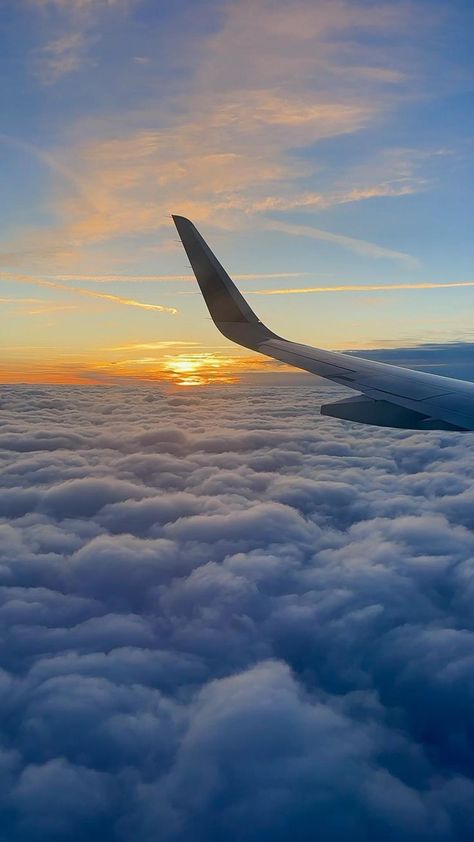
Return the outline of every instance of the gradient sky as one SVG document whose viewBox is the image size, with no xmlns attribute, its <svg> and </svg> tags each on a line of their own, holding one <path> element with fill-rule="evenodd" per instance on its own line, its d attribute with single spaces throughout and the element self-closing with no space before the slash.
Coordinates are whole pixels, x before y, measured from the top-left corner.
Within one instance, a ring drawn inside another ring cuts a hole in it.
<svg viewBox="0 0 474 842">
<path fill-rule="evenodd" d="M 166 378 L 191 383 L 221 375 L 225 379 L 261 364 L 220 337 L 208 319 L 168 213 L 187 214 L 198 226 L 262 317 L 288 337 L 332 348 L 361 348 L 472 340 L 474 281 L 472 232 L 474 87 L 473 10 L 471 2 L 370 2 L 302 0 L 218 0 L 212 2 L 128 0 L 2 0 L 1 109 L 2 209 L 1 277 L 3 381 L 94 382 L 120 377 Z"/>
</svg>

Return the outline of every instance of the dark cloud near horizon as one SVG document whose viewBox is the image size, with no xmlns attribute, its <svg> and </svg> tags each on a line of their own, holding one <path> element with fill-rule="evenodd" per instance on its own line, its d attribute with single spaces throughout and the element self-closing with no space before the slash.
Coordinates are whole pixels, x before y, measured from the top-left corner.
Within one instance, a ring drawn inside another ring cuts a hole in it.
<svg viewBox="0 0 474 842">
<path fill-rule="evenodd" d="M 426 343 L 415 346 L 392 348 L 380 348 L 368 350 L 360 350 L 349 353 L 366 358 L 422 370 L 439 375 L 474 381 L 474 343 L 468 342 L 450 342 L 446 343 Z"/>
<path fill-rule="evenodd" d="M 2 387 L 1 391 L 0 466 L 2 477 L 0 500 L 0 814 L 3 839 L 11 841 L 96 839 L 177 842 L 284 840 L 471 840 L 474 817 L 473 709 L 474 463 L 472 435 L 436 432 L 421 434 L 348 425 L 318 415 L 319 404 L 344 393 L 313 378 L 302 385 L 273 388 L 231 387 L 168 394 L 149 387 Z"/>
</svg>

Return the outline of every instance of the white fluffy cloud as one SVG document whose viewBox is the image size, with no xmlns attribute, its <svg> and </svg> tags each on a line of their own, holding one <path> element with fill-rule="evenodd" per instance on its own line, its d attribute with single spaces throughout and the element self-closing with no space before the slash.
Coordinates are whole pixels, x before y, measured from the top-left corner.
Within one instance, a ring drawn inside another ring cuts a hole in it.
<svg viewBox="0 0 474 842">
<path fill-rule="evenodd" d="M 8 840 L 68 839 L 153 840 L 302 840 L 470 840 L 474 815 L 472 756 L 474 539 L 472 505 L 473 461 L 471 435 L 441 433 L 415 434 L 348 425 L 318 416 L 318 404 L 331 391 L 308 379 L 308 384 L 267 389 L 244 386 L 178 394 L 149 388 L 5 387 L 1 388 L 0 651 L 0 816 Z"/>
</svg>

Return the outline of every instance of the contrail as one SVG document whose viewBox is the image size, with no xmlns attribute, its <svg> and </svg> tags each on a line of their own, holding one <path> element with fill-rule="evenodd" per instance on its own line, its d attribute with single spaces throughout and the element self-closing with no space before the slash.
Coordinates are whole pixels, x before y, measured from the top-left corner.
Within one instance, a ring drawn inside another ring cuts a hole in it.
<svg viewBox="0 0 474 842">
<path fill-rule="evenodd" d="M 370 292 L 388 292 L 402 290 L 425 290 L 474 287 L 474 281 L 436 283 L 428 282 L 402 283 L 386 285 L 378 284 L 354 285 L 324 286 L 260 290 L 246 290 L 245 293 L 251 295 L 288 295 L 313 293 Z"/>
<path fill-rule="evenodd" d="M 175 315 L 178 312 L 176 308 L 139 301 L 135 299 L 109 294 L 96 292 L 91 290 L 87 290 L 83 288 L 46 280 L 17 275 L 15 279 L 17 283 L 33 284 L 42 288 L 51 288 L 74 293 L 88 297 L 109 301 L 118 304 L 126 306 L 131 306 L 148 310 L 163 312 Z"/>
</svg>

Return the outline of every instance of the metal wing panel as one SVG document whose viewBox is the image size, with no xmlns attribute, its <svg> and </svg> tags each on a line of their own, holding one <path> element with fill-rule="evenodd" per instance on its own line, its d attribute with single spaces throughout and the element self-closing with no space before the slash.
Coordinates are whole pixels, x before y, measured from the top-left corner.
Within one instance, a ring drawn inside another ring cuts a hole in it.
<svg viewBox="0 0 474 842">
<path fill-rule="evenodd" d="M 448 378 L 440 377 L 421 372 L 415 372 L 388 364 L 376 363 L 353 356 L 335 352 L 328 352 L 279 339 L 267 341 L 260 346 L 259 350 L 284 361 L 357 390 L 375 392 L 382 392 L 384 396 L 402 397 L 417 401 L 448 393 L 452 390 L 452 381 Z"/>
<path fill-rule="evenodd" d="M 258 348 L 260 352 L 284 362 L 312 373 L 338 382 L 342 378 L 346 378 L 348 385 L 356 376 L 356 372 L 351 364 L 351 360 L 347 356 L 347 363 L 342 354 L 333 354 L 308 346 L 300 345 L 281 339 L 263 342 Z"/>
<path fill-rule="evenodd" d="M 280 339 L 263 342 L 258 350 L 275 358 L 362 393 L 374 401 L 389 402 L 396 406 L 418 413 L 428 420 L 416 428 L 423 429 L 437 428 L 432 422 L 437 419 L 458 429 L 474 430 L 474 384 L 423 372 L 419 372 L 336 352 L 328 352 Z M 394 422 L 399 418 L 394 412 Z M 345 368 L 346 360 L 351 368 Z M 393 426 L 399 426 L 398 421 Z"/>
</svg>

